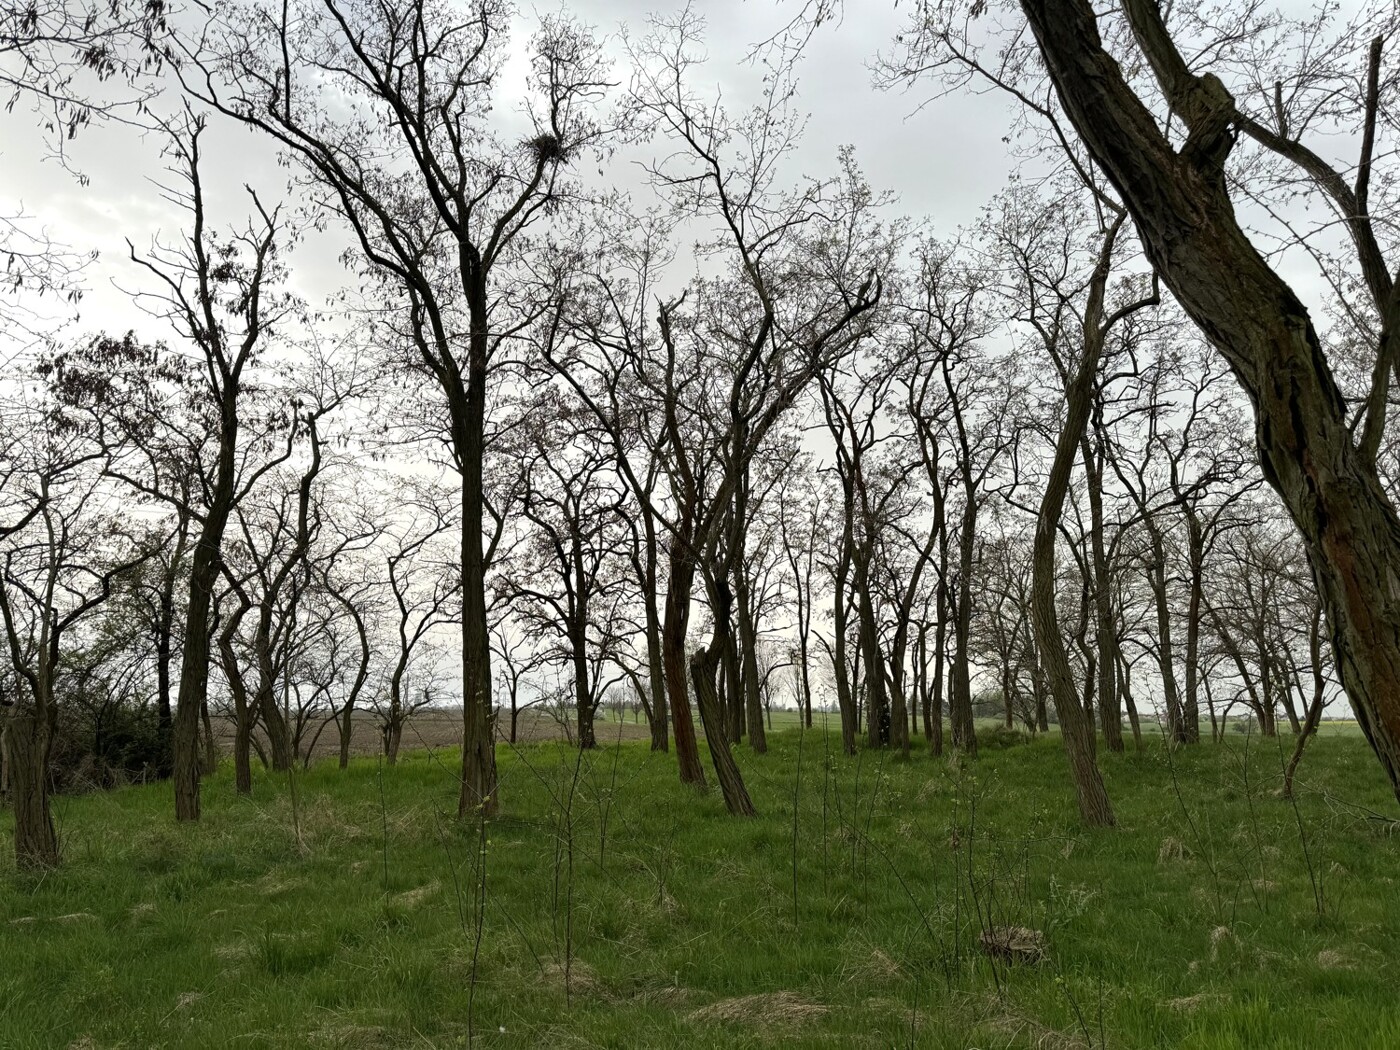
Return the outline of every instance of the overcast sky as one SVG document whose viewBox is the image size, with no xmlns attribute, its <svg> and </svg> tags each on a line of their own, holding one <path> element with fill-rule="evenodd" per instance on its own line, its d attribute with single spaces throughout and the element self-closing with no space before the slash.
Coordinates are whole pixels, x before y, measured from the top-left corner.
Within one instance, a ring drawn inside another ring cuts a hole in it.
<svg viewBox="0 0 1400 1050">
<path fill-rule="evenodd" d="M 944 235 L 974 218 L 977 211 L 1006 181 L 1012 165 L 1005 142 L 1012 111 L 1002 97 L 964 95 L 918 108 L 928 93 L 882 92 L 873 87 L 869 65 L 878 53 L 889 48 L 908 10 L 883 3 L 849 6 L 842 24 L 820 29 L 801 68 L 800 108 L 811 116 L 799 161 L 811 176 L 834 173 L 838 147 L 850 143 L 873 188 L 898 194 L 898 212 L 929 221 Z M 70 145 L 71 158 L 91 181 L 84 187 L 46 154 L 33 114 L 22 107 L 0 117 L 0 205 L 22 209 L 59 241 L 76 250 L 100 253 L 86 275 L 87 290 L 72 334 L 133 328 L 153 338 L 166 335 L 159 325 L 141 315 L 123 289 L 143 288 L 146 278 L 128 261 L 126 238 L 142 249 L 161 231 L 173 236 L 181 229 L 185 216 L 162 199 L 154 182 L 164 177 L 161 136 L 118 125 L 88 128 Z M 770 35 L 797 11 L 794 2 L 724 0 L 701 5 L 707 21 L 706 46 L 711 59 L 699 75 L 721 90 L 733 109 L 753 98 L 759 72 L 742 61 L 754 42 Z M 287 172 L 277 166 L 272 148 L 257 135 L 214 118 L 205 140 L 206 174 L 211 214 L 227 225 L 248 212 L 241 186 L 247 182 L 269 201 L 286 196 Z M 309 240 L 294 256 L 294 287 L 314 305 L 323 302 L 345 279 L 336 255 L 344 240 L 339 236 Z M 628 25 L 635 35 L 644 31 L 648 12 L 672 13 L 652 0 L 589 0 L 566 8 L 608 36 Z M 633 164 L 607 174 L 623 185 L 641 185 L 643 179 Z M 523 44 L 537 12 L 556 8 L 526 8 L 513 38 Z M 502 111 L 515 108 L 507 86 L 498 99 Z M 163 108 L 179 104 L 172 91 Z M 625 79 L 626 69 L 620 63 L 616 78 Z"/>
</svg>

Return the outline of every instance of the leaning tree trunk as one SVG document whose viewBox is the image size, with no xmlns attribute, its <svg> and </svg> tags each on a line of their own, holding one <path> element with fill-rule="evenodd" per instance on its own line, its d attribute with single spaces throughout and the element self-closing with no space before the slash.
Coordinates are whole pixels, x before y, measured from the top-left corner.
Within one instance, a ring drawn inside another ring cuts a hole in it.
<svg viewBox="0 0 1400 1050">
<path fill-rule="evenodd" d="M 1257 448 L 1265 477 L 1279 494 L 1303 538 L 1328 619 L 1335 666 L 1360 724 L 1400 800 L 1400 581 L 1400 520 L 1380 481 L 1374 460 L 1355 442 L 1350 407 L 1335 382 L 1307 308 L 1252 245 L 1235 216 L 1222 168 L 1231 144 L 1237 108 L 1217 77 L 1193 75 L 1172 44 L 1153 0 L 1126 0 L 1124 6 L 1137 39 L 1189 133 L 1182 150 L 1175 150 L 1101 43 L 1094 10 L 1088 0 L 1021 0 L 1065 111 L 1132 214 L 1149 259 L 1176 299 L 1225 358 L 1255 408 Z M 1388 366 L 1400 319 L 1400 282 L 1392 282 L 1384 308 L 1377 356 Z"/>
<path fill-rule="evenodd" d="M 670 559 L 662 637 L 662 659 L 681 783 L 705 788 L 706 780 L 700 758 L 690 704 L 685 649 L 689 606 L 695 571 L 693 557 L 686 551 L 683 543 L 678 540 L 673 543 Z"/>
<path fill-rule="evenodd" d="M 15 830 L 15 853 L 17 866 L 22 870 L 45 870 L 57 866 L 60 860 L 59 843 L 51 812 L 48 769 L 52 738 L 52 724 L 44 715 L 31 707 L 10 716 L 5 738 L 7 748 L 6 765 Z"/>
<path fill-rule="evenodd" d="M 711 754 L 716 777 L 719 782 L 726 807 L 732 815 L 755 816 L 756 812 L 738 769 L 724 725 L 724 714 L 720 704 L 714 678 L 720 665 L 718 637 L 708 648 L 702 647 L 691 656 L 690 667 L 702 723 Z"/>
<path fill-rule="evenodd" d="M 1078 446 L 1088 424 L 1102 343 L 1101 332 L 1094 326 L 1086 326 L 1083 350 L 1078 366 L 1066 389 L 1067 415 L 1056 444 L 1036 523 L 1032 560 L 1031 618 L 1037 646 L 1068 757 L 1082 821 L 1089 826 L 1112 826 L 1116 820 L 1096 759 L 1096 741 L 1093 723 L 1078 695 L 1066 645 L 1060 629 L 1057 610 L 1056 538 Z M 1095 281 L 1093 295 L 1102 295 L 1103 281 Z M 1092 303 L 1085 316 L 1096 317 L 1099 312 Z M 1099 264 L 1106 272 L 1107 248 Z"/>
</svg>

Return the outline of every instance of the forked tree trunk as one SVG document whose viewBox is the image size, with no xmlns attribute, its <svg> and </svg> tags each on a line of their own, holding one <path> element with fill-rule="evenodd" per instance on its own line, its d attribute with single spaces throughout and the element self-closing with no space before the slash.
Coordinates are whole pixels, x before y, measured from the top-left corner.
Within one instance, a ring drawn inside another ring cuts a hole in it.
<svg viewBox="0 0 1400 1050">
<path fill-rule="evenodd" d="M 52 741 L 52 727 L 46 718 L 31 708 L 10 716 L 5 738 L 7 753 L 5 762 L 14 821 L 16 864 L 22 870 L 44 870 L 58 866 L 60 859 L 59 843 L 50 808 L 48 765 Z"/>
<path fill-rule="evenodd" d="M 1222 171 L 1237 110 L 1218 78 L 1193 76 L 1171 43 L 1154 0 L 1125 0 L 1133 32 L 1190 135 L 1179 153 L 1164 137 L 1156 117 L 1136 96 L 1101 42 L 1094 9 L 1088 0 L 1021 0 L 1065 111 L 1132 214 L 1148 257 L 1177 300 L 1228 363 L 1255 408 L 1257 446 L 1265 477 L 1280 495 L 1304 540 L 1329 623 L 1335 666 L 1360 724 L 1400 800 L 1400 571 L 1400 522 L 1381 482 L 1374 462 L 1356 443 L 1349 406 L 1338 388 L 1305 305 L 1256 250 L 1238 223 Z M 1390 367 L 1400 316 L 1400 283 L 1389 284 L 1377 349 L 1382 368 Z"/>
</svg>

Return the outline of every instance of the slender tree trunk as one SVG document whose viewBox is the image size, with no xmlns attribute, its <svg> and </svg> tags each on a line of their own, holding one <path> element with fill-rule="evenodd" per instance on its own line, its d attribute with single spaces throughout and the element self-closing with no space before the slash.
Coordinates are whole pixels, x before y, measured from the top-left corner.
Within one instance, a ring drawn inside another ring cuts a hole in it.
<svg viewBox="0 0 1400 1050">
<path fill-rule="evenodd" d="M 750 746 L 754 752 L 762 754 L 767 752 L 766 732 L 764 724 L 757 653 L 758 636 L 751 603 L 751 593 L 744 569 L 741 565 L 734 573 L 742 660 L 742 675 L 744 686 L 744 705 Z"/>
<path fill-rule="evenodd" d="M 1200 687 L 1199 654 L 1203 584 L 1204 541 L 1195 522 L 1188 517 L 1188 557 L 1189 569 L 1185 651 L 1185 696 L 1182 713 L 1182 738 L 1184 743 L 1198 743 L 1200 739 L 1200 714 L 1199 691 Z"/>
<path fill-rule="evenodd" d="M 1033 546 L 1031 619 L 1041 662 L 1055 708 L 1072 775 L 1081 819 L 1088 826 L 1113 826 L 1116 819 L 1097 763 L 1095 729 L 1077 694 L 1072 667 L 1059 624 L 1057 606 L 1056 538 L 1078 446 L 1088 423 L 1102 342 L 1094 326 L 1086 326 L 1084 345 L 1076 373 L 1066 386 L 1067 415 L 1058 437 L 1039 510 Z M 1106 271 L 1106 258 L 1101 257 L 1100 271 Z M 1097 316 L 1092 306 L 1086 316 Z"/>
<path fill-rule="evenodd" d="M 1120 752 L 1124 750 L 1120 699 L 1116 676 L 1118 641 L 1112 603 L 1110 568 L 1104 541 L 1103 480 L 1102 443 L 1096 451 L 1085 436 L 1080 446 L 1085 467 L 1091 516 L 1090 543 L 1093 574 L 1095 625 L 1098 674 L 1098 714 L 1106 745 L 1110 751 Z"/>
<path fill-rule="evenodd" d="M 879 637 L 870 585 L 866 552 L 854 559 L 856 595 L 859 602 L 858 613 L 859 637 L 862 659 L 866 672 L 866 714 L 868 743 L 873 749 L 890 745 L 892 718 L 883 670 L 885 662 L 879 646 Z"/>
<path fill-rule="evenodd" d="M 173 771 L 172 734 L 173 719 L 171 670 L 173 659 L 172 645 L 175 616 L 174 587 L 175 574 L 173 566 L 162 583 L 158 601 L 155 646 L 157 716 L 158 736 L 160 753 L 158 775 L 163 779 L 169 777 Z"/>
<path fill-rule="evenodd" d="M 959 537 L 958 582 L 956 599 L 953 605 L 953 617 L 955 656 L 951 666 L 951 688 L 949 700 L 950 727 L 953 746 L 969 754 L 976 755 L 977 745 L 970 684 L 970 637 L 972 602 L 971 579 L 976 538 L 977 509 L 974 490 L 969 480 L 966 485 L 962 530 Z"/>
<path fill-rule="evenodd" d="M 1149 567 L 1148 574 L 1155 605 L 1158 637 L 1158 658 L 1167 717 L 1167 731 L 1172 744 L 1186 743 L 1187 737 L 1175 671 L 1175 653 L 1173 645 L 1169 595 L 1167 586 L 1165 546 L 1161 531 L 1149 516 L 1146 523 L 1149 532 L 1152 563 Z"/>
<path fill-rule="evenodd" d="M 655 555 L 654 546 L 648 552 L 650 571 L 650 582 L 644 595 L 646 638 L 648 665 L 648 684 L 651 695 L 649 710 L 649 726 L 651 734 L 651 750 L 665 752 L 669 750 L 669 725 L 662 654 L 661 631 L 655 591 Z"/>
<path fill-rule="evenodd" d="M 221 411 L 218 455 L 213 492 L 192 557 L 179 686 L 171 735 L 173 783 L 176 815 L 178 821 L 194 821 L 200 818 L 200 776 L 199 725 L 202 709 L 207 700 L 207 680 L 211 654 L 210 620 L 216 584 L 220 574 L 222 541 L 235 496 L 236 463 L 235 459 L 239 428 L 237 416 L 238 387 L 235 380 L 224 390 Z"/>
</svg>

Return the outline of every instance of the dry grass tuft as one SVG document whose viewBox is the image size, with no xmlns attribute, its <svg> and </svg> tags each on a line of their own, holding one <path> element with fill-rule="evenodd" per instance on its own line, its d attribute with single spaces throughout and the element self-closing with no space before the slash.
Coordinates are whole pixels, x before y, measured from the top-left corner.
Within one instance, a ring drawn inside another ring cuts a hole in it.
<svg viewBox="0 0 1400 1050">
<path fill-rule="evenodd" d="M 1225 1000 L 1225 996 L 1221 993 L 1201 992 L 1190 996 L 1170 999 L 1163 1004 L 1173 1011 L 1185 1013 L 1192 1013 L 1201 1007 Z"/>
<path fill-rule="evenodd" d="M 874 983 L 885 983 L 896 979 L 901 976 L 903 971 L 900 965 L 879 947 L 873 947 L 865 957 L 849 958 L 841 965 L 841 973 L 844 980 Z"/>
<path fill-rule="evenodd" d="M 1193 851 L 1180 839 L 1172 836 L 1162 839 L 1158 854 L 1158 863 L 1163 864 L 1188 861 L 1193 855 Z"/>
<path fill-rule="evenodd" d="M 612 1001 L 613 997 L 595 971 L 590 966 L 577 959 L 573 959 L 567 969 L 562 963 L 550 962 L 544 965 L 543 975 L 547 982 L 572 996 L 580 996 L 608 1002 Z"/>
<path fill-rule="evenodd" d="M 1355 964 L 1352 959 L 1340 952 L 1330 949 L 1324 949 L 1317 954 L 1316 961 L 1321 968 L 1328 970 L 1346 970 L 1353 969 Z"/>
<path fill-rule="evenodd" d="M 1088 1050 L 1088 1045 L 1079 1035 L 1059 1030 L 1022 1015 L 1006 1012 L 989 1019 L 987 1024 L 1006 1045 L 1023 1045 L 1038 1050 Z"/>
<path fill-rule="evenodd" d="M 729 1023 L 764 1026 L 794 1026 L 827 1015 L 829 1007 L 804 999 L 789 990 L 771 993 L 762 993 L 720 1000 L 694 1011 L 688 1015 L 688 1021 L 704 1023 Z"/>
<path fill-rule="evenodd" d="M 409 908 L 416 907 L 428 899 L 436 895 L 441 888 L 441 882 L 436 879 L 426 884 L 411 890 L 405 891 L 394 896 L 392 900 L 394 904 Z"/>
</svg>

